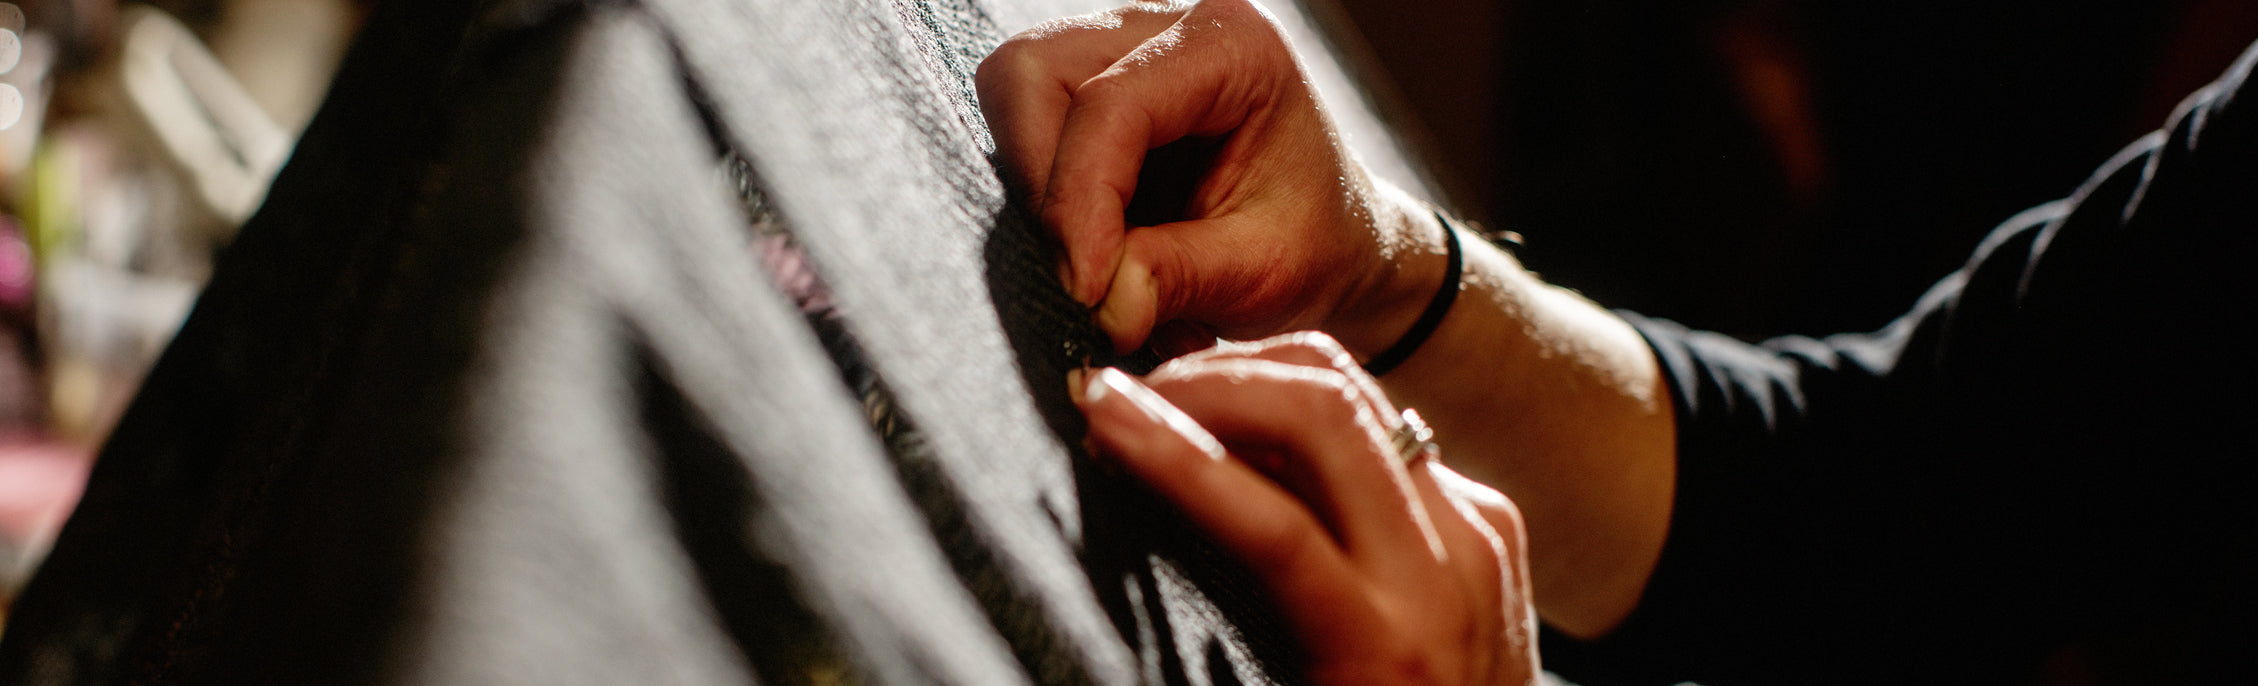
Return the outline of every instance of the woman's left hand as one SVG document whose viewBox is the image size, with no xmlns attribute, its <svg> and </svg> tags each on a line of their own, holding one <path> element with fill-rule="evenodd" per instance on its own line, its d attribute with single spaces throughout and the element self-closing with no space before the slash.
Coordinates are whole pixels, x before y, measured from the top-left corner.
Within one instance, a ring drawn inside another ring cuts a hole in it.
<svg viewBox="0 0 2258 686">
<path fill-rule="evenodd" d="M 1227 344 L 1169 362 L 1141 381 L 1111 368 L 1076 380 L 1075 397 L 1089 420 L 1092 453 L 1116 463 L 1170 501 L 1264 582 L 1304 649 L 1306 674 L 1314 683 L 1530 684 L 1539 670 L 1522 521 L 1514 505 L 1499 493 L 1457 475 L 1438 461 L 1431 445 L 1402 460 L 1391 436 L 1405 421 L 1346 351 L 1324 334 L 1300 333 L 1244 344 Z"/>
</svg>

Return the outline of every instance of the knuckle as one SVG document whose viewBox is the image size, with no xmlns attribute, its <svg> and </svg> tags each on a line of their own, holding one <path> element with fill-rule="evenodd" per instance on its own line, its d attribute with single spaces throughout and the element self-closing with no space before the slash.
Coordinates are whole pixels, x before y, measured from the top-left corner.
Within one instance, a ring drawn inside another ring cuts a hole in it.
<svg viewBox="0 0 2258 686">
<path fill-rule="evenodd" d="M 1248 561 L 1256 565 L 1287 572 L 1297 572 L 1313 568 L 1317 558 L 1323 550 L 1321 545 L 1325 540 L 1318 532 L 1308 527 L 1294 526 L 1285 521 L 1277 521 L 1274 525 L 1267 527 L 1259 540 L 1255 542 L 1253 552 L 1261 559 Z"/>
<path fill-rule="evenodd" d="M 1296 377 L 1281 394 L 1297 412 L 1316 421 L 1334 424 L 1342 424 L 1359 420 L 1355 389 L 1346 376 L 1335 370 L 1318 369 Z"/>
<path fill-rule="evenodd" d="M 1366 675 L 1381 683 L 1421 684 L 1443 682 L 1446 671 L 1438 662 L 1437 658 L 1427 646 L 1401 636 L 1402 632 L 1391 632 L 1398 635 L 1383 642 L 1378 646 L 1374 674 Z"/>
<path fill-rule="evenodd" d="M 1050 19 L 1012 36 L 992 50 L 975 70 L 974 81 L 976 90 L 984 94 L 993 89 L 1007 87 L 1031 77 L 1049 74 L 1066 58 L 1089 47 L 1086 37 L 1090 32 L 1112 24 L 1108 14 L 1096 14 Z"/>
<path fill-rule="evenodd" d="M 1189 377 L 1202 371 L 1205 364 L 1210 358 L 1198 353 L 1162 361 L 1145 376 L 1145 382 L 1157 388 Z"/>
<path fill-rule="evenodd" d="M 1310 349 L 1328 355 L 1345 351 L 1338 341 L 1323 331 L 1309 330 L 1290 335 L 1290 344 Z"/>
<path fill-rule="evenodd" d="M 1040 58 L 1031 54 L 1034 39 L 1025 34 L 1021 34 L 1006 41 L 990 53 L 976 68 L 974 78 L 975 87 L 978 92 L 985 95 L 1009 85 L 1015 81 L 1017 76 L 1040 66 Z"/>
<path fill-rule="evenodd" d="M 1085 14 L 1059 17 L 1045 20 L 1015 35 L 1012 39 L 1030 44 L 1038 44 L 1076 38 L 1097 31 L 1102 31 L 1120 26 L 1123 9 L 1116 9 Z"/>
<path fill-rule="evenodd" d="M 1198 10 L 1206 13 L 1227 14 L 1233 14 L 1257 9 L 1250 0 L 1205 0 L 1199 4 Z"/>
<path fill-rule="evenodd" d="M 1494 511 L 1491 517 L 1494 527 L 1500 529 L 1497 533 L 1503 538 L 1506 545 L 1519 549 L 1525 547 L 1527 539 L 1525 518 L 1518 505 L 1508 498 L 1499 497 L 1498 502 L 1491 505 Z"/>
<path fill-rule="evenodd" d="M 1255 0 L 1203 0 L 1195 11 L 1213 19 L 1217 25 L 1241 27 L 1270 40 L 1266 41 L 1282 45 L 1285 41 L 1283 31 L 1273 13 L 1265 6 Z"/>
<path fill-rule="evenodd" d="M 1355 366 L 1353 356 L 1334 338 L 1325 332 L 1314 330 L 1306 330 L 1283 335 L 1281 345 L 1297 349 L 1315 358 L 1325 360 L 1335 369 L 1344 371 Z"/>
<path fill-rule="evenodd" d="M 1128 4 L 1112 11 L 1114 15 L 1126 18 L 1132 18 L 1141 16 L 1157 19 L 1172 19 L 1181 16 L 1194 9 L 1199 3 L 1195 0 L 1134 0 Z"/>
</svg>

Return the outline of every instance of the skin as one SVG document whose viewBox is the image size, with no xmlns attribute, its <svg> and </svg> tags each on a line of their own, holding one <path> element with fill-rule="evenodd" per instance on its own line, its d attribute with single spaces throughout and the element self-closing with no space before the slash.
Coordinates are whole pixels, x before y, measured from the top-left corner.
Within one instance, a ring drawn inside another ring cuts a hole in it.
<svg viewBox="0 0 2258 686">
<path fill-rule="evenodd" d="M 1401 337 L 1442 284 L 1445 228 L 1416 199 L 1372 177 L 1345 151 L 1272 16 L 1250 0 L 1208 0 L 1200 3 L 1149 3 L 1046 23 L 1010 39 L 982 64 L 976 83 L 1007 174 L 1061 244 L 1060 279 L 1123 350 L 1155 342 L 1175 351 L 1187 340 L 1250 339 L 1312 329 L 1329 334 L 1352 360 L 1366 358 Z M 1653 354 L 1625 322 L 1568 291 L 1549 286 L 1486 241 L 1465 235 L 1464 291 L 1438 330 L 1408 361 L 1379 382 L 1375 398 L 1416 406 L 1434 428 L 1448 467 L 1506 496 L 1525 518 L 1528 544 L 1504 549 L 1529 561 L 1535 610 L 1546 622 L 1574 636 L 1603 636 L 1634 609 L 1667 533 L 1675 473 L 1673 417 Z M 1154 225 L 1132 227 L 1125 217 L 1141 171 L 1199 179 L 1180 216 Z M 1241 478 L 1174 502 L 1213 530 L 1234 525 L 1228 509 L 1205 503 L 1239 503 L 1260 485 Z M 1217 142 L 1215 157 L 1187 168 L 1144 170 L 1147 151 L 1188 137 Z M 1183 407 L 1211 407 L 1204 394 L 1247 393 L 1248 386 L 1153 381 L 1169 401 Z M 1315 447 L 1343 431 L 1332 422 L 1304 420 L 1276 430 L 1305 434 L 1287 461 L 1316 459 Z M 1139 442 L 1122 439 L 1114 455 L 1126 465 L 1140 464 Z M 1356 526 L 1319 517 L 1302 524 L 1337 535 Z M 1167 470 L 1137 471 L 1165 494 Z M 1224 417 L 1189 413 L 1201 426 Z M 1402 518 L 1400 508 L 1366 515 Z M 1274 588 L 1290 607 L 1297 595 Z M 1297 496 L 1328 489 L 1287 488 Z"/>
<path fill-rule="evenodd" d="M 1434 461 L 1432 448 L 1399 460 L 1387 436 L 1402 421 L 1383 393 L 1340 346 L 1321 334 L 1306 333 L 1211 349 L 1169 362 L 1142 381 L 1110 368 L 1070 382 L 1090 423 L 1091 452 L 1140 478 L 1245 563 L 1273 594 L 1312 662 L 1302 666 L 1312 683 L 1533 684 L 1538 669 L 1522 521 L 1511 501 Z"/>
</svg>

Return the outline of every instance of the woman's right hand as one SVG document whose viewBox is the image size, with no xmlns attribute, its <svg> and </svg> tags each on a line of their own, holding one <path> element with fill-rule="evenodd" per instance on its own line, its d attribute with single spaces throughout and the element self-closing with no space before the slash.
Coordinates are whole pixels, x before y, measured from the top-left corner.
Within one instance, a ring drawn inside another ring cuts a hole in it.
<svg viewBox="0 0 2258 686">
<path fill-rule="evenodd" d="M 1431 445 L 1405 461 L 1392 445 L 1391 434 L 1404 421 L 1368 375 L 1330 338 L 1311 332 L 1210 349 L 1169 362 L 1141 381 L 1110 368 L 1078 380 L 1074 394 L 1089 420 L 1093 454 L 1120 466 L 1174 505 L 1258 576 L 1282 611 L 1311 663 L 1303 666 L 1311 682 L 1329 684 L 1531 684 L 1539 670 L 1524 532 L 1518 509 L 1500 493 L 1461 477 L 1435 459 Z"/>
<path fill-rule="evenodd" d="M 1325 330 L 1367 356 L 1399 338 L 1438 288 L 1445 271 L 1440 224 L 1414 199 L 1371 178 L 1344 148 L 1275 18 L 1253 0 L 1206 0 L 1200 3 L 1144 2 L 1097 14 L 1049 21 L 1008 40 L 981 64 L 976 84 L 1007 175 L 1021 185 L 1064 251 L 1060 276 L 1076 299 L 1094 307 L 1097 321 L 1122 351 L 1143 345 L 1159 326 L 1173 322 L 1240 341 L 1303 328 Z M 1130 226 L 1128 212 L 1142 172 L 1196 183 L 1180 213 L 1150 226 Z M 1145 170 L 1148 151 L 1187 138 L 1214 141 L 1216 154 L 1185 169 Z"/>
</svg>

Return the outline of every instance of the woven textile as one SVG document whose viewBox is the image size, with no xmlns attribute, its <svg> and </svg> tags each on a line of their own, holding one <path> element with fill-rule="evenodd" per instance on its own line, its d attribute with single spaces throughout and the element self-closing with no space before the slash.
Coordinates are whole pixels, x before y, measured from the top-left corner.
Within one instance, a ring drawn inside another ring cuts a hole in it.
<svg viewBox="0 0 2258 686">
<path fill-rule="evenodd" d="M 1133 484 L 1074 456 L 1080 430 L 1062 375 L 1100 349 L 1085 314 L 1053 284 L 1041 239 L 998 180 L 968 77 L 1009 31 L 1097 5 L 1063 0 L 648 0 L 644 2 L 382 2 L 298 149 L 103 453 L 85 498 L 0 640 L 0 683 L 117 683 L 1258 683 L 1282 680 L 1293 657 L 1263 601 L 1231 564 Z M 1417 177 L 1321 47 L 1307 59 L 1352 142 L 1383 176 Z M 1307 18 L 1283 6 L 1284 23 L 1306 33 Z"/>
</svg>

